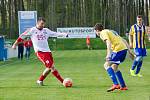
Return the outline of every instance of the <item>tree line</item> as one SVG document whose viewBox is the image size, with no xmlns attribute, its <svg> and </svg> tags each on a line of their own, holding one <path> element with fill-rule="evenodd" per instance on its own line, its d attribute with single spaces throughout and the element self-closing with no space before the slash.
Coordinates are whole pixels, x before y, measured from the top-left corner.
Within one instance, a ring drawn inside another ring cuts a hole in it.
<svg viewBox="0 0 150 100">
<path fill-rule="evenodd" d="M 143 16 L 145 25 L 149 25 L 149 14 L 150 4 L 149 6 L 150 0 L 0 0 L 0 34 L 6 35 L 9 38 L 14 38 L 19 35 L 18 34 L 18 11 L 37 11 L 38 13 L 38 17 L 42 16 L 46 19 L 47 23 L 46 22 L 46 26 L 55 31 L 57 27 L 91 27 L 96 24 L 94 23 L 100 22 L 98 23 L 103 23 L 106 28 L 108 28 L 113 29 L 117 31 L 122 35 L 129 31 L 131 25 L 135 23 L 136 21 L 136 16 L 140 14 L 141 15 Z"/>
</svg>

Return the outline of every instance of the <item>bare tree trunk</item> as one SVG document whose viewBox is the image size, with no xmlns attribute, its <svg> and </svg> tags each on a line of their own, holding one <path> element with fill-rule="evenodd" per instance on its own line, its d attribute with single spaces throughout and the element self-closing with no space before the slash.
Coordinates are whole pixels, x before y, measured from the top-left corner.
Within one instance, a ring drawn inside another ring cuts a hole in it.
<svg viewBox="0 0 150 100">
<path fill-rule="evenodd" d="M 8 35 L 10 35 L 7 37 L 12 38 L 12 36 L 14 32 L 14 25 L 13 18 L 14 20 L 13 15 L 13 0 L 9 0 L 8 3 L 9 12 L 8 10 L 9 18 L 9 24 L 10 22 L 9 26 L 10 30 Z"/>
<path fill-rule="evenodd" d="M 1 0 L 1 9 L 2 7 L 1 12 L 1 16 L 2 28 L 2 33 L 5 33 L 6 31 L 6 5 L 5 7 L 6 0 Z"/>
<path fill-rule="evenodd" d="M 149 20 L 148 15 L 149 17 L 148 10 L 149 12 L 148 4 L 148 0 L 145 0 L 145 22 L 147 23 L 145 23 L 148 27 L 149 23 Z"/>
</svg>

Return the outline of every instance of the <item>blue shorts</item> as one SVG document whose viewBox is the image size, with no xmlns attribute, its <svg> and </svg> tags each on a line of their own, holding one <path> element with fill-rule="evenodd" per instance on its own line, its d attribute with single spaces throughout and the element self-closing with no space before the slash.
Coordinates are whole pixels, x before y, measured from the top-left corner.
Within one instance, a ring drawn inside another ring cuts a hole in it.
<svg viewBox="0 0 150 100">
<path fill-rule="evenodd" d="M 147 56 L 146 51 L 146 49 L 144 48 L 134 48 L 134 52 L 136 56 L 143 56 L 141 57 L 146 56 Z"/>
<path fill-rule="evenodd" d="M 121 63 L 125 60 L 127 52 L 127 49 L 117 52 L 112 52 L 110 58 L 110 60 L 109 60 L 111 63 L 119 65 Z"/>
</svg>

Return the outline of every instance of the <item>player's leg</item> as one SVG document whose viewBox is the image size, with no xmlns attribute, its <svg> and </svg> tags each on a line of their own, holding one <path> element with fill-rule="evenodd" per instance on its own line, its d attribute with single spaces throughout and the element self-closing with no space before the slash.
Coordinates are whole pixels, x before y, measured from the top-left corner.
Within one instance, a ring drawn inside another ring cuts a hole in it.
<svg viewBox="0 0 150 100">
<path fill-rule="evenodd" d="M 50 63 L 46 62 L 47 65 L 46 66 L 51 68 L 51 71 L 54 76 L 62 83 L 63 83 L 63 79 L 64 80 L 61 76 L 56 68 L 55 68 L 53 59 L 52 54 L 53 53 L 49 53 L 48 55 L 47 53 L 47 58 L 49 58 L 49 62 Z"/>
<path fill-rule="evenodd" d="M 28 47 L 28 60 L 30 56 L 30 47 Z"/>
<path fill-rule="evenodd" d="M 105 62 L 104 67 L 106 70 L 111 79 L 113 83 L 113 84 L 118 85 L 118 83 L 117 79 L 115 75 L 115 73 L 111 66 L 110 67 L 110 63 L 109 62 Z"/>
<path fill-rule="evenodd" d="M 30 47 L 27 47 L 26 50 L 26 57 L 28 61 L 30 54 Z"/>
<path fill-rule="evenodd" d="M 131 68 L 130 71 L 131 76 L 136 76 L 135 71 L 135 69 L 140 61 L 141 61 L 141 57 L 139 56 L 142 56 L 142 49 L 136 48 L 135 47 L 134 52 L 136 56 L 134 60 Z"/>
<path fill-rule="evenodd" d="M 62 83 L 63 83 L 63 79 L 64 80 L 61 75 L 60 75 L 58 71 L 54 66 L 55 65 L 52 65 L 51 70 L 52 74 Z"/>
<path fill-rule="evenodd" d="M 62 83 L 63 83 L 63 79 L 59 73 L 54 67 L 54 63 L 52 55 L 50 52 L 42 53 L 44 52 L 39 52 L 38 51 L 37 56 L 41 62 L 43 62 L 46 67 L 46 68 L 42 75 L 40 76 L 39 81 L 42 81 L 43 83 L 43 81 L 50 72 L 51 71 L 54 76 Z"/>
<path fill-rule="evenodd" d="M 50 68 L 46 68 L 41 75 L 37 81 L 38 84 L 42 86 L 43 84 L 43 82 L 44 80 L 51 71 L 51 69 Z"/>
<path fill-rule="evenodd" d="M 139 72 L 141 68 L 143 60 L 143 57 L 141 56 L 136 56 L 135 60 L 134 61 L 131 69 L 130 70 L 131 75 L 133 76 L 137 76 L 137 75 Z M 137 65 L 137 69 L 135 73 L 135 68 Z M 134 68 L 134 69 L 133 70 L 133 68 Z"/>
<path fill-rule="evenodd" d="M 27 58 L 27 54 L 28 50 L 27 52 L 27 47 L 26 47 L 25 51 L 26 49 L 25 54 L 26 60 Z"/>
<path fill-rule="evenodd" d="M 46 66 L 46 68 L 40 76 L 38 80 L 37 79 L 37 83 L 40 85 L 43 85 L 43 82 L 44 80 L 50 72 L 51 70 L 51 68 L 49 67 L 51 67 L 53 62 L 50 61 L 50 58 L 48 53 L 44 52 L 37 52 L 36 55 L 41 62 Z"/>
<path fill-rule="evenodd" d="M 135 58 L 132 65 L 132 66 L 130 70 L 131 77 L 132 76 L 136 76 L 135 73 L 135 69 L 138 63 L 138 62 Z"/>
<path fill-rule="evenodd" d="M 119 89 L 120 87 L 115 74 L 114 70 L 112 68 L 110 63 L 109 62 L 105 62 L 104 67 L 105 68 L 113 83 L 112 87 L 107 90 L 107 92 L 110 92 L 116 89 Z"/>
<path fill-rule="evenodd" d="M 111 66 L 115 72 L 116 75 L 121 87 L 120 89 L 123 90 L 127 90 L 127 88 L 124 80 L 121 72 L 118 68 L 118 65 L 116 64 L 112 64 L 112 66 Z"/>
<path fill-rule="evenodd" d="M 23 58 L 24 46 L 21 46 L 21 61 Z"/>
<path fill-rule="evenodd" d="M 141 76 L 140 72 L 143 62 L 143 57 L 146 56 L 147 56 L 146 51 L 146 49 L 144 48 L 142 49 L 141 50 L 141 55 L 142 53 L 141 58 L 137 66 L 136 72 L 135 73 L 138 77 L 142 77 L 142 74 Z"/>
<path fill-rule="evenodd" d="M 90 50 L 90 44 L 87 44 L 88 50 Z"/>
<path fill-rule="evenodd" d="M 142 77 L 142 74 L 141 76 L 140 72 L 142 65 L 143 61 L 143 57 L 141 55 L 139 59 L 141 60 L 138 61 L 137 68 L 135 74 L 140 77 Z"/>
<path fill-rule="evenodd" d="M 58 71 L 54 66 L 53 64 L 51 68 L 46 68 L 40 77 L 38 81 L 41 81 L 38 83 L 42 83 L 40 85 L 42 84 L 43 86 L 43 82 L 44 80 L 51 71 L 53 75 L 62 83 L 63 83 L 63 79 L 64 80 L 61 76 Z"/>
<path fill-rule="evenodd" d="M 122 88 L 126 90 L 127 90 L 124 80 L 122 76 L 122 74 L 120 70 L 118 70 L 118 65 L 125 60 L 127 52 L 127 50 L 121 50 L 123 51 L 116 52 L 112 52 L 111 55 L 110 59 L 111 67 L 115 73 L 115 74 L 117 77 L 115 78 L 118 78 L 120 85 L 121 85 L 121 90 Z M 111 91 L 115 90 L 114 89 L 114 87 L 113 85 L 110 89 L 107 90 Z M 120 87 L 119 85 L 117 88 L 115 88 L 116 89 L 119 89 Z"/>
<path fill-rule="evenodd" d="M 125 59 L 127 54 L 127 50 L 123 50 L 117 53 L 118 55 L 116 57 L 116 61 L 119 61 L 118 63 L 116 62 L 113 64 L 112 63 L 112 67 L 115 71 L 115 75 L 116 73 L 117 78 L 119 81 L 121 87 L 120 90 L 129 90 L 127 88 L 124 80 L 121 72 L 118 68 L 119 64 L 123 62 Z"/>
<path fill-rule="evenodd" d="M 20 50 L 20 46 L 18 46 L 18 58 L 20 61 L 20 54 L 21 54 Z"/>
</svg>

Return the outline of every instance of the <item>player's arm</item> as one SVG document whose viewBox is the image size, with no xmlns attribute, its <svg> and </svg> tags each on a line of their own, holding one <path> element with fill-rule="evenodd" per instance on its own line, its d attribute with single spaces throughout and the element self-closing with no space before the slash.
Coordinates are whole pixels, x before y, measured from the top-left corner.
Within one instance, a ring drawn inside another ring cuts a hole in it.
<svg viewBox="0 0 150 100">
<path fill-rule="evenodd" d="M 127 49 L 128 47 L 128 52 L 129 56 L 133 61 L 135 57 L 135 55 L 134 54 L 130 48 L 130 47 L 126 40 L 122 38 L 122 40 L 126 45 Z"/>
<path fill-rule="evenodd" d="M 16 49 L 16 46 L 20 43 L 18 42 L 22 41 L 22 38 L 19 37 L 14 43 L 12 47 L 14 49 Z"/>
<path fill-rule="evenodd" d="M 57 32 L 56 35 L 59 37 L 68 37 L 68 34 L 66 33 L 61 33 Z"/>
<path fill-rule="evenodd" d="M 107 39 L 104 41 L 106 42 L 107 50 L 106 61 L 108 61 L 110 57 L 111 51 L 111 42 Z"/>
<path fill-rule="evenodd" d="M 130 48 L 133 48 L 133 35 L 129 35 L 129 42 Z"/>
<path fill-rule="evenodd" d="M 107 54 L 105 59 L 107 60 L 105 61 L 108 61 L 110 57 L 111 51 L 112 51 L 111 48 L 111 44 L 112 46 L 108 33 L 105 31 L 104 31 L 100 33 L 100 38 L 106 43 L 107 49 Z"/>
<path fill-rule="evenodd" d="M 146 27 L 145 38 L 144 36 L 145 40 L 144 39 L 145 43 L 145 47 L 146 46 L 146 42 L 149 41 L 148 33 L 148 29 Z"/>
<path fill-rule="evenodd" d="M 30 30 L 27 30 L 23 33 L 22 33 L 14 43 L 12 47 L 14 49 L 16 49 L 16 47 L 19 43 L 22 39 L 23 40 L 31 35 L 31 34 Z"/>
<path fill-rule="evenodd" d="M 129 49 L 127 50 L 131 50 L 129 45 L 126 40 L 122 38 L 122 41 L 127 45 L 125 46 Z"/>
<path fill-rule="evenodd" d="M 129 44 L 130 48 L 133 48 L 133 37 L 134 31 L 133 30 L 134 26 L 131 26 L 131 28 L 129 34 Z"/>
<path fill-rule="evenodd" d="M 47 28 L 47 32 L 50 38 L 51 37 L 68 37 L 68 34 L 66 33 L 55 32 L 48 29 Z"/>
</svg>

